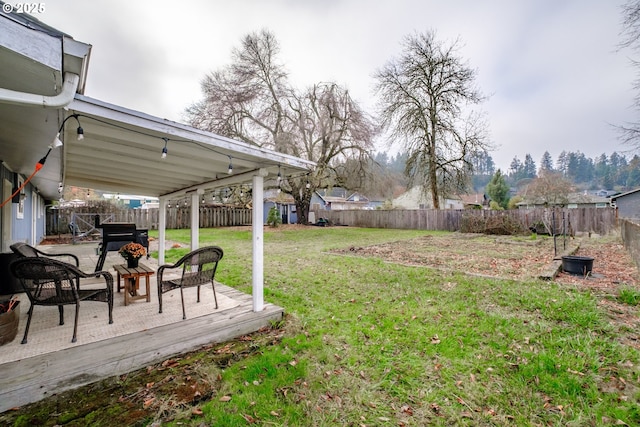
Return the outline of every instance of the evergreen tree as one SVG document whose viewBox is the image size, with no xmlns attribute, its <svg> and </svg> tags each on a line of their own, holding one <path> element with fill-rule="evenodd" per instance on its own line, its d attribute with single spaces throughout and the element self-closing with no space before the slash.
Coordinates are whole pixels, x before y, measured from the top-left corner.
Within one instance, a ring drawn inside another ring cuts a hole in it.
<svg viewBox="0 0 640 427">
<path fill-rule="evenodd" d="M 560 172 L 565 176 L 567 176 L 568 166 L 568 154 L 567 152 L 563 150 L 558 157 L 558 158 L 556 162 L 556 170 Z"/>
<path fill-rule="evenodd" d="M 607 155 L 603 153 L 595 160 L 594 165 L 595 169 L 594 170 L 596 183 L 602 188 L 605 189 L 611 188 L 611 177 L 609 164 L 608 160 Z"/>
<path fill-rule="evenodd" d="M 540 161 L 540 171 L 553 171 L 553 161 L 551 156 L 549 152 L 545 151 Z"/>
<path fill-rule="evenodd" d="M 640 158 L 638 155 L 634 155 L 634 156 L 629 162 L 627 170 L 628 170 L 627 175 L 627 180 L 626 185 L 628 188 L 632 188 L 640 186 Z"/>
<path fill-rule="evenodd" d="M 517 156 L 515 156 L 512 161 L 510 165 L 510 172 L 509 176 L 513 182 L 517 182 L 519 180 L 524 177 L 523 170 L 524 172 L 524 166 Z"/>
<path fill-rule="evenodd" d="M 473 154 L 469 159 L 469 163 L 472 164 L 473 169 L 472 176 L 472 186 L 474 192 L 481 191 L 485 188 L 495 171 L 495 164 L 490 154 L 486 151 L 482 151 Z"/>
<path fill-rule="evenodd" d="M 531 155 L 527 153 L 525 156 L 525 160 L 523 166 L 523 178 L 535 178 L 536 176 L 536 166 L 534 161 L 533 160 Z"/>
<path fill-rule="evenodd" d="M 486 188 L 486 192 L 492 201 L 494 201 L 500 206 L 504 208 L 508 208 L 509 198 L 509 187 L 506 182 L 505 178 L 500 169 L 498 169 L 493 176 Z"/>
</svg>

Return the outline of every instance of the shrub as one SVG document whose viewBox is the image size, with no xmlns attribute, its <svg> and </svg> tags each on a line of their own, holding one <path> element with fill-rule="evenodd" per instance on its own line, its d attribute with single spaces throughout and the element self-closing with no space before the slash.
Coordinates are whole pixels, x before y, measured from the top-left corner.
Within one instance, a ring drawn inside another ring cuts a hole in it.
<svg viewBox="0 0 640 427">
<path fill-rule="evenodd" d="M 270 208 L 270 209 L 267 216 L 267 224 L 272 227 L 276 227 L 282 223 L 282 221 L 279 210 L 274 206 Z"/>
</svg>

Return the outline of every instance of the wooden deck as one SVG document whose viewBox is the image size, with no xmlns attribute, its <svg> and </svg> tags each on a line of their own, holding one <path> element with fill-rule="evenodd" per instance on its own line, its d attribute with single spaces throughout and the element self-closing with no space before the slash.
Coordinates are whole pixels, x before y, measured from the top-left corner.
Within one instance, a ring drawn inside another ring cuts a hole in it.
<svg viewBox="0 0 640 427">
<path fill-rule="evenodd" d="M 65 312 L 65 325 L 57 326 L 57 308 L 35 307 L 27 344 L 20 344 L 26 323 L 24 319 L 29 305 L 28 301 L 21 302 L 21 318 L 17 336 L 14 341 L 0 347 L 0 378 L 0 412 L 45 398 L 54 394 L 139 369 L 178 354 L 197 349 L 206 344 L 222 342 L 253 332 L 283 318 L 284 309 L 268 303 L 261 312 L 253 312 L 252 297 L 216 282 L 216 293 L 225 303 L 217 310 L 210 306 L 205 294 L 198 305 L 186 299 L 190 296 L 185 293 L 187 320 L 182 320 L 179 290 L 174 291 L 173 299 L 163 304 L 163 313 L 159 315 L 154 279 L 151 285 L 151 302 L 136 301 L 125 307 L 123 294 L 114 291 L 114 324 L 108 325 L 106 304 L 97 302 L 81 304 L 81 317 L 79 323 L 77 344 L 70 343 L 73 324 L 73 310 L 70 306 Z M 36 319 L 54 319 L 48 325 L 38 327 Z M 48 344 L 53 333 L 48 328 L 60 336 Z M 110 265 L 105 265 L 104 270 L 112 271 Z M 52 313 L 42 313 L 47 309 L 53 309 Z M 94 327 L 90 322 L 98 322 Z"/>
</svg>

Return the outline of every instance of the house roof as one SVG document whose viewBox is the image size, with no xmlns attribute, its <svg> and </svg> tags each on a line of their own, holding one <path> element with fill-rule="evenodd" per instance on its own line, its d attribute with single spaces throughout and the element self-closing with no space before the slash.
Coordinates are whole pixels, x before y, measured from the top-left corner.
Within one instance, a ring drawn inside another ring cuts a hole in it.
<svg viewBox="0 0 640 427">
<path fill-rule="evenodd" d="M 605 203 L 609 203 L 610 199 L 608 198 L 590 194 L 578 193 L 571 193 L 567 195 L 567 204 L 586 204 Z M 546 204 L 546 201 L 539 199 L 526 199 L 521 202 L 517 203 L 517 205 L 542 205 Z"/>
<path fill-rule="evenodd" d="M 613 201 L 622 197 L 623 197 L 636 193 L 640 191 L 640 188 L 638 188 L 624 193 L 618 194 L 614 196 L 611 196 L 611 201 Z"/>
<path fill-rule="evenodd" d="M 45 198 L 57 200 L 59 183 L 105 191 L 154 196 L 178 196 L 194 190 L 223 187 L 250 181 L 255 174 L 275 177 L 279 170 L 284 176 L 304 173 L 315 166 L 313 162 L 253 146 L 174 122 L 84 96 L 84 86 L 91 46 L 74 40 L 66 35 L 33 19 L 20 19 L 13 14 L 0 14 L 0 64 L 0 129 L 0 159 L 9 170 L 31 176 L 39 160 L 49 153 L 45 164 L 33 177 L 31 182 Z M 69 73 L 79 76 L 75 97 L 70 98 L 70 104 L 63 106 L 34 105 L 21 101 L 25 97 L 55 97 L 61 94 Z M 63 147 L 49 149 L 59 129 Z M 84 129 L 84 139 L 80 141 L 75 137 L 78 124 Z M 166 140 L 167 158 L 160 159 Z M 232 174 L 227 174 L 230 163 L 234 169 Z"/>
<path fill-rule="evenodd" d="M 460 200 L 466 205 L 477 205 L 481 206 L 488 201 L 486 196 L 482 193 L 477 193 L 473 194 L 463 194 L 459 195 Z"/>
</svg>

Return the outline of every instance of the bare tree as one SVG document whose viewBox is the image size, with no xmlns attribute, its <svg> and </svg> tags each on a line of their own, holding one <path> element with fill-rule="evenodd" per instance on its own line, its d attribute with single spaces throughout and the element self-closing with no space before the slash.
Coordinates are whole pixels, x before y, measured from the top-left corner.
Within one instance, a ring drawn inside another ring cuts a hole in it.
<svg viewBox="0 0 640 427">
<path fill-rule="evenodd" d="M 294 197 L 299 222 L 306 223 L 312 194 L 318 187 L 343 186 L 348 182 L 348 177 L 354 174 L 364 176 L 366 172 L 365 166 L 371 157 L 373 146 L 372 140 L 376 133 L 376 127 L 373 121 L 351 97 L 348 91 L 335 83 L 318 83 L 308 89 L 291 104 L 291 119 L 295 129 L 295 137 L 290 146 L 293 155 L 315 161 L 318 166 L 305 177 L 288 179 L 283 188 Z"/>
<path fill-rule="evenodd" d="M 630 0 L 622 6 L 623 22 L 623 26 L 622 33 L 623 39 L 619 46 L 623 47 L 627 47 L 637 52 L 640 48 L 640 0 Z M 640 122 L 634 122 L 619 126 L 622 142 L 640 151 Z M 633 83 L 633 88 L 636 93 L 634 100 L 634 106 L 640 110 L 640 77 L 636 77 Z M 635 60 L 631 60 L 633 66 L 640 70 L 640 61 Z"/>
<path fill-rule="evenodd" d="M 284 127 L 286 120 L 286 107 L 292 92 L 284 66 L 276 62 L 279 51 L 279 45 L 273 34 L 266 30 L 260 32 L 249 34 L 243 38 L 241 48 L 237 48 L 232 51 L 232 64 L 222 69 L 212 72 L 203 79 L 201 86 L 204 96 L 203 100 L 192 105 L 186 111 L 190 125 L 258 146 L 264 146 L 286 153 L 286 140 L 288 133 Z"/>
<path fill-rule="evenodd" d="M 285 69 L 277 60 L 279 49 L 277 41 L 272 33 L 265 30 L 246 36 L 242 41 L 242 46 L 232 52 L 232 64 L 207 76 L 202 83 L 204 99 L 188 108 L 187 113 L 191 125 L 256 145 L 317 162 L 317 167 L 304 176 L 286 177 L 279 183 L 281 189 L 294 197 L 299 223 L 307 223 L 311 197 L 316 188 L 338 185 L 344 181 L 344 169 L 339 166 L 353 159 L 363 161 L 368 158 L 376 129 L 372 120 L 349 95 L 348 91 L 333 83 L 318 84 L 299 94 L 289 84 Z"/>
<path fill-rule="evenodd" d="M 572 182 L 565 178 L 562 173 L 545 170 L 542 170 L 538 178 L 533 179 L 528 185 L 524 195 L 526 199 L 538 203 L 548 205 L 567 205 L 569 193 L 574 189 Z"/>
<path fill-rule="evenodd" d="M 447 45 L 437 41 L 435 32 L 422 33 L 405 37 L 403 54 L 399 58 L 391 60 L 381 69 L 376 72 L 376 92 L 379 97 L 379 111 L 383 126 L 391 131 L 392 136 L 402 141 L 409 154 L 406 170 L 408 176 L 423 183 L 425 188 L 430 190 L 434 207 L 439 208 L 440 198 L 467 186 L 472 167 L 469 160 L 474 152 L 488 151 L 491 147 L 487 141 L 486 125 L 481 115 L 473 112 L 466 114 L 466 106 L 480 103 L 484 98 L 474 85 L 476 72 L 457 56 L 458 42 Z"/>
</svg>

